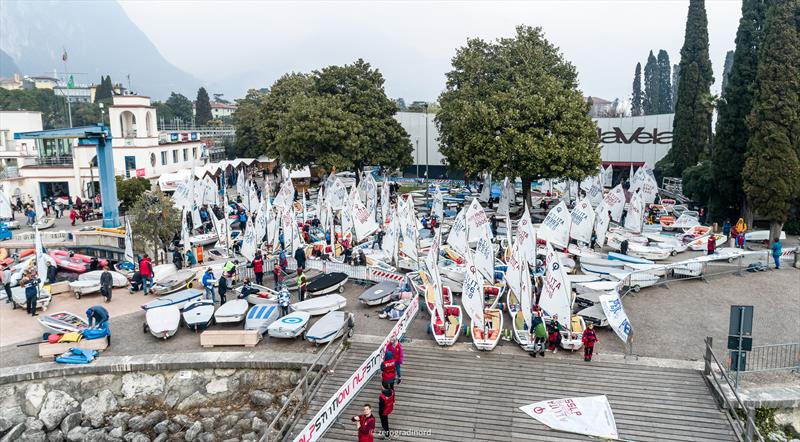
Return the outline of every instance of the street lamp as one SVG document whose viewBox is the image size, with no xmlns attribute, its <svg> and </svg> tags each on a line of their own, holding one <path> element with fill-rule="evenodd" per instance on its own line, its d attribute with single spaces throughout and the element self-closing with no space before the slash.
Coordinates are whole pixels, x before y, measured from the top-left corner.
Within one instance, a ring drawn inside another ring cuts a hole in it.
<svg viewBox="0 0 800 442">
<path fill-rule="evenodd" d="M 425 137 L 426 157 L 425 178 L 428 179 L 429 156 L 428 143 L 428 104 L 427 102 L 424 104 L 425 108 Z"/>
<path fill-rule="evenodd" d="M 418 179 L 419 177 L 419 139 L 417 136 L 416 141 L 416 175 Z"/>
</svg>

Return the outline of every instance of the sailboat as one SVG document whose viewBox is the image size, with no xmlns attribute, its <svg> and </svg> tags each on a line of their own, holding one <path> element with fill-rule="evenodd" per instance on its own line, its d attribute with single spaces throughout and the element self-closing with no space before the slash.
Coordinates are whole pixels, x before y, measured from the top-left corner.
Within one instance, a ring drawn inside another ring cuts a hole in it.
<svg viewBox="0 0 800 442">
<path fill-rule="evenodd" d="M 531 312 L 533 303 L 530 270 L 522 248 L 519 233 L 508 262 L 508 269 L 506 278 L 508 287 L 506 294 L 507 308 L 512 321 L 512 328 L 514 340 L 526 351 L 533 351 L 533 341 L 528 327 L 531 322 Z"/>
<path fill-rule="evenodd" d="M 570 282 L 566 277 L 562 266 L 551 244 L 547 242 L 546 267 L 543 286 L 539 304 L 543 311 L 545 320 L 551 323 L 555 315 L 564 328 L 562 333 L 561 347 L 570 350 L 579 350 L 582 346 L 582 333 L 585 328 L 585 323 L 582 317 L 572 314 L 572 307 L 573 301 Z"/>
<path fill-rule="evenodd" d="M 464 308 L 471 319 L 469 331 L 474 344 L 479 350 L 490 351 L 496 347 L 500 339 L 503 328 L 503 317 L 502 312 L 497 306 L 499 296 L 490 297 L 487 305 L 486 293 L 493 290 L 499 295 L 502 289 L 496 286 L 485 284 L 476 266 L 468 259 L 466 265 L 466 269 L 462 293 L 462 300 Z"/>
<path fill-rule="evenodd" d="M 461 332 L 462 324 L 462 308 L 452 302 L 452 295 L 447 303 L 444 298 L 445 291 L 450 294 L 449 288 L 442 285 L 438 267 L 438 258 L 441 241 L 441 231 L 437 230 L 425 260 L 425 266 L 430 276 L 430 283 L 425 286 L 426 301 L 432 297 L 432 301 L 429 307 L 431 315 L 430 330 L 436 342 L 442 346 L 451 346 L 456 342 Z"/>
</svg>

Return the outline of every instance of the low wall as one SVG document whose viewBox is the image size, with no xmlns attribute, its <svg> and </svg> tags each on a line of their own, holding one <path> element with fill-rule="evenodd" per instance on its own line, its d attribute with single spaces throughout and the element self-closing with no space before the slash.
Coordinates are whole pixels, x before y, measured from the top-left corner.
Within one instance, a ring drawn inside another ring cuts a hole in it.
<svg viewBox="0 0 800 442">
<path fill-rule="evenodd" d="M 228 439 L 257 440 L 272 420 L 305 369 L 316 356 L 312 354 L 219 352 L 100 358 L 92 364 L 71 366 L 48 363 L 5 369 L 0 377 L 0 441 L 111 441 L 224 440 Z"/>
</svg>

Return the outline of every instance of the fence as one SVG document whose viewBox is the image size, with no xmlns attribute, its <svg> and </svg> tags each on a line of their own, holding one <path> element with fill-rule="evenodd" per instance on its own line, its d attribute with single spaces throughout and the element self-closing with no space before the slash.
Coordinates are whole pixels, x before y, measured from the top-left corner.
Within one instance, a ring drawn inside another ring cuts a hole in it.
<svg viewBox="0 0 800 442">
<path fill-rule="evenodd" d="M 362 266 L 354 266 L 342 263 L 331 261 L 326 261 L 315 259 L 307 259 L 305 269 L 311 269 L 318 270 L 324 273 L 338 272 L 347 274 L 349 278 L 371 282 L 381 282 L 388 281 L 403 282 L 405 279 L 405 275 L 398 273 L 390 272 L 376 267 Z M 254 273 L 252 269 L 243 264 L 238 267 L 239 274 L 254 280 Z M 287 257 L 287 266 L 286 270 L 293 272 L 297 270 L 297 263 L 295 259 Z M 270 272 L 277 258 L 264 259 L 264 267 L 266 272 Z"/>
<path fill-rule="evenodd" d="M 791 371 L 800 372 L 800 343 L 787 343 L 785 344 L 773 344 L 769 345 L 753 346 L 751 351 L 746 352 L 745 361 L 745 369 L 738 372 L 743 373 L 765 372 L 784 371 Z M 734 371 L 731 368 L 732 355 L 729 349 L 726 363 L 726 367 L 729 372 Z"/>
<path fill-rule="evenodd" d="M 726 413 L 738 440 L 747 442 L 764 440 L 755 423 L 755 408 L 746 406 L 739 396 L 723 366 L 717 358 L 712 349 L 713 341 L 712 337 L 706 337 L 705 341 L 704 368 L 703 374 L 706 381 L 714 393 L 715 398 L 718 404 Z M 726 391 L 731 391 L 733 395 L 733 401 L 727 396 Z M 739 410 L 743 411 L 744 417 L 740 416 Z"/>
</svg>

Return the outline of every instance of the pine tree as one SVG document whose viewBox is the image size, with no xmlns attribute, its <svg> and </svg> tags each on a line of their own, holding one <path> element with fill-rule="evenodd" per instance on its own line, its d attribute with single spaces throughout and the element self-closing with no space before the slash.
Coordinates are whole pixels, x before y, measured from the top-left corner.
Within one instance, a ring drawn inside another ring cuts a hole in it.
<svg viewBox="0 0 800 442">
<path fill-rule="evenodd" d="M 727 86 L 729 80 L 730 72 L 732 68 L 734 59 L 734 52 L 735 51 L 731 50 L 726 53 L 726 56 L 723 69 L 721 90 L 721 94 L 723 94 Z M 744 0 L 743 6 L 748 1 Z"/>
<path fill-rule="evenodd" d="M 195 124 L 200 126 L 205 125 L 211 120 L 213 119 L 209 97 L 207 91 L 203 86 L 198 89 L 195 105 Z"/>
<path fill-rule="evenodd" d="M 751 224 L 751 215 L 747 209 L 742 186 L 742 170 L 750 132 L 745 122 L 752 109 L 753 91 L 758 62 L 758 50 L 762 43 L 765 8 L 763 0 L 744 0 L 742 4 L 742 14 L 736 36 L 736 50 L 727 52 L 731 56 L 726 58 L 726 63 L 731 58 L 731 66 L 728 75 L 723 74 L 723 79 L 727 79 L 722 90 L 722 98 L 717 105 L 718 115 L 712 160 L 713 178 L 716 190 L 717 207 L 710 208 L 714 214 L 733 218 L 743 215 Z"/>
<path fill-rule="evenodd" d="M 659 94 L 658 113 L 661 114 L 667 114 L 673 111 L 672 99 L 671 72 L 671 66 L 668 53 L 663 49 L 659 51 L 657 58 L 658 64 Z"/>
<path fill-rule="evenodd" d="M 641 79 L 642 72 L 641 63 L 637 63 L 635 70 L 635 74 L 633 82 L 632 101 L 632 116 L 639 116 L 643 115 L 643 103 Z"/>
<path fill-rule="evenodd" d="M 675 108 L 675 116 L 673 126 L 673 141 L 671 150 L 657 165 L 663 176 L 681 176 L 684 170 L 697 164 L 701 154 L 709 150 L 711 113 L 713 109 L 709 104 L 711 100 L 710 86 L 714 80 L 709 55 L 708 32 L 708 23 L 704 4 L 704 0 L 690 0 L 683 46 L 681 50 L 680 75 L 678 86 L 678 97 Z"/>
<path fill-rule="evenodd" d="M 657 60 L 652 51 L 650 51 L 647 62 L 644 69 L 644 82 L 645 86 L 643 104 L 643 110 L 645 115 L 657 114 L 658 110 L 659 102 L 661 98 L 659 78 L 659 68 Z"/>
<path fill-rule="evenodd" d="M 672 112 L 674 112 L 677 101 L 678 95 L 678 86 L 680 75 L 680 67 L 677 63 L 672 66 L 672 84 L 671 88 L 672 108 Z"/>
<path fill-rule="evenodd" d="M 800 112 L 800 30 L 797 25 L 800 14 L 800 0 L 784 0 L 780 2 L 771 2 L 766 14 L 762 44 L 758 54 L 758 64 L 751 112 L 748 118 L 748 123 L 751 134 L 748 144 L 743 174 L 744 190 L 755 211 L 770 220 L 770 240 L 777 238 L 783 224 L 788 218 L 792 202 L 800 197 Z"/>
<path fill-rule="evenodd" d="M 113 89 L 111 81 L 110 75 L 108 76 L 101 76 L 101 81 L 96 90 L 95 95 L 95 101 L 110 100 L 113 96 Z"/>
</svg>

